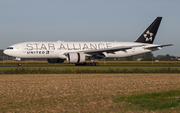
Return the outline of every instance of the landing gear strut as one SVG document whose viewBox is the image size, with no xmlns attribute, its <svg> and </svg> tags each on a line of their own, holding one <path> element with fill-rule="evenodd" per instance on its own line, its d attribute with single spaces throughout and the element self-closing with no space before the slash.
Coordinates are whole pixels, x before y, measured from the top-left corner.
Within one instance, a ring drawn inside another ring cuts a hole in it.
<svg viewBox="0 0 180 113">
<path fill-rule="evenodd" d="M 18 66 L 21 66 L 21 58 L 16 58 L 14 59 L 18 62 Z"/>
</svg>

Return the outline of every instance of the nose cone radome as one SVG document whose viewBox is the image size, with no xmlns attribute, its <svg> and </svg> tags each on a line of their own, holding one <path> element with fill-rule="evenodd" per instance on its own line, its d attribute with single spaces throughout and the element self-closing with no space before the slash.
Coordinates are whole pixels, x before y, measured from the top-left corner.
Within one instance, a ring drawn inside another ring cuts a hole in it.
<svg viewBox="0 0 180 113">
<path fill-rule="evenodd" d="M 13 55 L 13 51 L 9 50 L 8 51 L 7 49 L 2 52 L 5 54 L 11 56 Z"/>
<path fill-rule="evenodd" d="M 4 50 L 3 53 L 7 55 L 7 50 Z"/>
</svg>

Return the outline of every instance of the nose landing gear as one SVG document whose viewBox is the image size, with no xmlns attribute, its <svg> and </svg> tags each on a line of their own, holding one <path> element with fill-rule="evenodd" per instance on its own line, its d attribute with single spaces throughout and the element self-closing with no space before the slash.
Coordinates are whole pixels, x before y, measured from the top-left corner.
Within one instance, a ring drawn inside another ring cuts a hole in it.
<svg viewBox="0 0 180 113">
<path fill-rule="evenodd" d="M 21 64 L 22 63 L 18 62 L 18 66 L 21 66 Z"/>
<path fill-rule="evenodd" d="M 21 58 L 16 58 L 14 59 L 18 62 L 18 66 L 21 66 Z"/>
</svg>

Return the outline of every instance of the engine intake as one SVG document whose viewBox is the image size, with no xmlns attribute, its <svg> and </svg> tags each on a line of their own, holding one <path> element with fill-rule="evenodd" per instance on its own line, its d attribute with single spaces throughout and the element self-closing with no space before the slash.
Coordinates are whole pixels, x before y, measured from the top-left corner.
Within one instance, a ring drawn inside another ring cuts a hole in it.
<svg viewBox="0 0 180 113">
<path fill-rule="evenodd" d="M 85 61 L 85 54 L 81 52 L 76 53 L 74 52 L 72 53 L 68 53 L 66 57 L 67 62 L 70 63 L 84 63 Z"/>
</svg>

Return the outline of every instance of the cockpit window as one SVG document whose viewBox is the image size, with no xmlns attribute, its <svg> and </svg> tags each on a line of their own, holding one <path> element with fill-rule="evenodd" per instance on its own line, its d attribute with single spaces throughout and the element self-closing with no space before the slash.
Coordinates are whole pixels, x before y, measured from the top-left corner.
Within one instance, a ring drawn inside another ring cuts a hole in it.
<svg viewBox="0 0 180 113">
<path fill-rule="evenodd" d="M 6 49 L 13 49 L 13 47 L 9 47 Z"/>
</svg>

